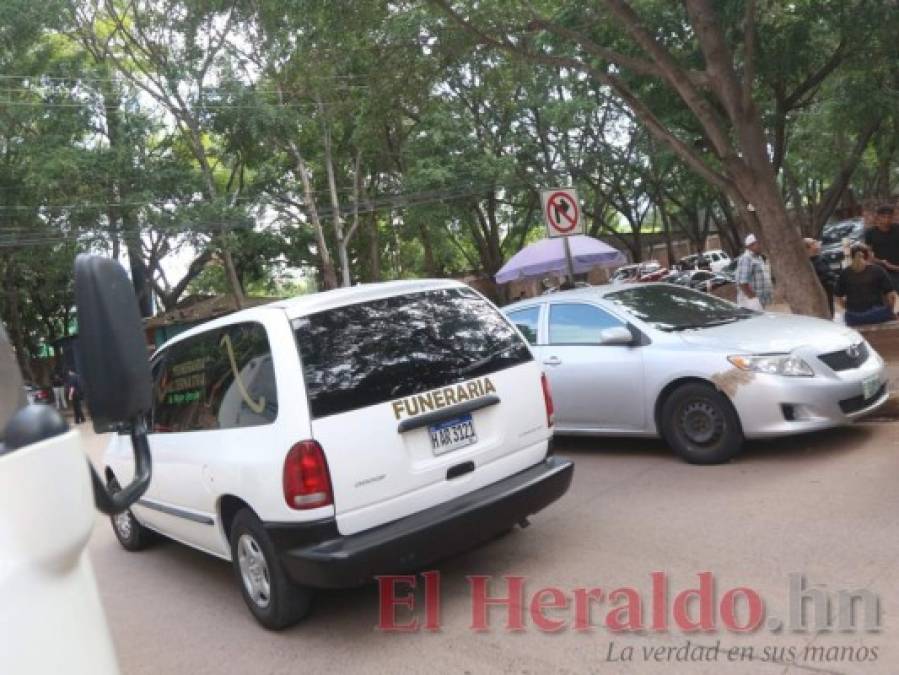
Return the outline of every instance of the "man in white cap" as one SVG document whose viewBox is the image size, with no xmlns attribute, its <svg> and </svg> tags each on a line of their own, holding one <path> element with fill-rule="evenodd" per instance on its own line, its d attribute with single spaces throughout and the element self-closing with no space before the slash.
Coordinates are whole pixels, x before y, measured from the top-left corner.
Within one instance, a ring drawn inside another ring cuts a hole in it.
<svg viewBox="0 0 899 675">
<path fill-rule="evenodd" d="M 739 306 L 759 311 L 771 303 L 773 296 L 773 288 L 767 263 L 761 255 L 761 245 L 756 236 L 750 233 L 745 238 L 745 252 L 739 257 L 736 272 L 736 282 L 738 287 L 737 302 Z"/>
</svg>

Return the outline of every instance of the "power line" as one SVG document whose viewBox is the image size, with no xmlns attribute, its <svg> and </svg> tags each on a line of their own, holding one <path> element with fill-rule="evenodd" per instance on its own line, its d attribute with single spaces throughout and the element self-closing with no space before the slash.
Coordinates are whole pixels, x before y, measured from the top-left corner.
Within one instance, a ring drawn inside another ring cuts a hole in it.
<svg viewBox="0 0 899 675">
<path fill-rule="evenodd" d="M 65 83 L 92 82 L 124 84 L 133 83 L 133 80 L 126 76 L 114 77 L 103 77 L 81 74 L 69 76 L 54 76 L 42 73 L 27 75 L 0 73 L 0 80 L 21 80 L 58 82 Z M 372 76 L 364 74 L 335 74 L 331 75 L 316 75 L 309 80 L 317 81 L 346 80 L 350 81 L 357 80 L 367 80 Z M 233 80 L 235 84 L 241 85 L 253 89 L 253 83 L 237 80 Z M 203 86 L 204 91 L 225 90 L 226 87 Z M 270 89 L 272 93 L 277 93 L 278 89 Z"/>
<path fill-rule="evenodd" d="M 122 208 L 157 207 L 159 216 L 178 216 L 178 212 L 166 210 L 167 205 L 179 209 L 185 209 L 208 206 L 211 204 L 205 201 L 179 202 L 173 199 L 161 198 L 153 201 L 109 202 L 89 202 L 65 204 L 7 205 L 0 203 L 0 212 L 5 210 L 40 211 L 88 209 L 104 210 Z M 484 180 L 480 174 L 470 171 L 452 174 L 457 179 L 464 179 L 453 184 L 428 190 L 402 193 L 386 193 L 370 197 L 360 193 L 360 205 L 379 202 L 383 200 L 399 199 L 408 196 L 429 196 L 442 191 L 472 188 L 473 182 L 466 179 Z M 297 205 L 293 201 L 285 202 L 265 192 L 259 198 L 247 196 L 236 198 L 237 202 L 263 205 L 273 202 L 280 204 Z M 474 190 L 487 189 L 494 185 L 513 185 L 521 181 L 505 181 L 482 183 Z M 330 197 L 331 189 L 311 190 L 312 195 L 323 197 Z M 355 189 L 351 187 L 337 187 L 336 191 L 340 194 L 351 194 Z M 29 228 L 0 226 L 0 232 L 12 230 L 31 229 Z M 5 190 L 16 190 L 20 188 L 0 187 L 0 191 Z M 303 191 L 298 188 L 296 192 L 303 200 Z M 351 204 L 346 210 L 352 212 Z M 402 156 L 399 152 L 395 156 Z"/>
<path fill-rule="evenodd" d="M 430 191 L 393 195 L 381 200 L 363 205 L 357 210 L 360 215 L 387 209 L 402 209 L 455 200 L 483 193 L 486 189 L 497 188 L 501 189 L 530 184 L 522 180 L 473 187 L 466 190 L 450 191 Z M 14 240 L 0 236 L 0 248 L 15 248 L 23 246 L 35 246 L 66 242 L 77 242 L 81 238 L 87 239 L 92 238 L 99 239 L 109 236 L 110 232 L 94 233 L 72 233 L 62 236 L 49 232 L 45 236 Z M 222 223 L 189 223 L 180 228 L 141 228 L 144 233 L 153 231 L 164 234 L 168 232 L 180 233 L 193 232 L 200 234 L 207 234 L 198 231 L 201 227 L 214 226 L 222 230 L 251 230 L 251 225 L 229 225 Z M 317 213 L 322 221 L 334 215 L 334 209 L 323 209 Z M 346 209 L 340 208 L 341 216 L 351 215 L 354 211 L 351 207 Z"/>
<path fill-rule="evenodd" d="M 317 110 L 319 103 L 283 103 L 261 104 L 223 104 L 199 102 L 193 101 L 192 109 L 220 110 L 240 109 L 252 110 L 286 108 L 294 109 Z M 103 106 L 100 101 L 71 102 L 21 101 L 0 101 L 0 107 L 23 107 L 47 109 L 62 108 L 83 108 L 89 106 Z M 346 99 L 339 101 L 322 101 L 322 107 L 333 107 L 347 103 Z M 167 110 L 162 106 L 161 111 Z"/>
</svg>

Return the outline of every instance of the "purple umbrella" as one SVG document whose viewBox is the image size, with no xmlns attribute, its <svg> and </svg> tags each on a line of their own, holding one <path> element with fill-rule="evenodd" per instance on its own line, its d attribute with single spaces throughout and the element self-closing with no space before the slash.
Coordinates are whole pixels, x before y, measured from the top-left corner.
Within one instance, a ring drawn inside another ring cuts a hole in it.
<svg viewBox="0 0 899 675">
<path fill-rule="evenodd" d="M 540 278 L 549 274 L 567 274 L 566 257 L 562 238 L 547 238 L 525 247 L 510 259 L 496 274 L 496 283 L 504 283 L 527 278 Z M 598 240 L 584 235 L 568 236 L 575 274 L 585 273 L 595 267 L 614 267 L 628 262 L 623 253 Z"/>
</svg>

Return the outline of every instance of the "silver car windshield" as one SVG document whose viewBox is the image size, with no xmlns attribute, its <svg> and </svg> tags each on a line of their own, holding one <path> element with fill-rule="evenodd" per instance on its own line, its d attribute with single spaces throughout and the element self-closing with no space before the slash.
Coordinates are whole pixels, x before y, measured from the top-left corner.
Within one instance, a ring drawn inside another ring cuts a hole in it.
<svg viewBox="0 0 899 675">
<path fill-rule="evenodd" d="M 705 328 L 741 320 L 756 315 L 752 310 L 745 309 L 711 295 L 672 285 L 660 284 L 627 289 L 607 294 L 603 298 L 622 308 L 636 318 L 660 330 L 671 331 Z"/>
</svg>

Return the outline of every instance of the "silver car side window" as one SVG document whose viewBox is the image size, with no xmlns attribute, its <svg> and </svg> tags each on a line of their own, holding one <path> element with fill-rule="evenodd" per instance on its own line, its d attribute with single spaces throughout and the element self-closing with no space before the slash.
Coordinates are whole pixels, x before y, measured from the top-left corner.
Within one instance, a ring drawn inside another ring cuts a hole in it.
<svg viewBox="0 0 899 675">
<path fill-rule="evenodd" d="M 538 340 L 538 327 L 539 323 L 540 305 L 530 307 L 509 313 L 508 316 L 510 320 L 519 330 L 524 336 L 530 345 L 536 345 Z"/>
<path fill-rule="evenodd" d="M 621 320 L 596 306 L 582 303 L 555 303 L 550 306 L 549 325 L 549 344 L 558 345 L 597 345 L 601 343 L 600 334 L 602 330 L 625 325 Z"/>
</svg>

